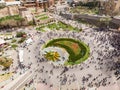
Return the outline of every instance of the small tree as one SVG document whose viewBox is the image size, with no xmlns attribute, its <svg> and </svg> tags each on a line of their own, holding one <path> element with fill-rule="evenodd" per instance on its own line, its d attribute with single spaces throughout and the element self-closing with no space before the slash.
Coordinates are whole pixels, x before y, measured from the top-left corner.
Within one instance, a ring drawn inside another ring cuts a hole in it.
<svg viewBox="0 0 120 90">
<path fill-rule="evenodd" d="M 52 51 L 48 51 L 50 52 L 47 52 L 44 54 L 45 58 L 52 61 L 56 61 L 59 60 L 60 56 L 58 52 Z"/>
<path fill-rule="evenodd" d="M 106 27 L 107 28 L 109 28 L 109 24 L 112 19 L 109 17 L 102 17 L 104 18 L 100 18 L 100 23 L 104 24 Z M 102 27 L 101 25 L 100 27 Z"/>
</svg>

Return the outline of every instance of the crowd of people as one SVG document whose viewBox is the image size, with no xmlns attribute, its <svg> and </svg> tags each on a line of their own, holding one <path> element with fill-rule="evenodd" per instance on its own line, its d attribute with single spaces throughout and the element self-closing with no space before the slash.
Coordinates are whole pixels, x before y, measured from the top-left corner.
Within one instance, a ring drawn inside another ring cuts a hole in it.
<svg viewBox="0 0 120 90">
<path fill-rule="evenodd" d="M 46 41 L 56 38 L 63 37 L 73 38 L 84 41 L 90 48 L 90 57 L 84 62 L 78 65 L 70 66 L 68 66 L 68 70 L 66 72 L 62 73 L 64 70 L 65 66 L 56 66 L 52 64 L 48 64 L 46 59 L 43 56 L 42 58 L 38 56 L 39 55 L 41 56 L 39 52 L 39 54 L 34 57 L 37 58 L 37 67 L 39 67 L 35 72 L 35 77 L 34 79 L 36 83 L 43 83 L 50 86 L 51 87 L 57 87 L 63 89 L 68 88 L 68 90 L 72 88 L 78 90 L 79 87 L 82 90 L 84 90 L 84 88 L 95 87 L 99 88 L 101 86 L 105 86 L 115 84 L 117 83 L 117 76 L 116 79 L 113 79 L 114 76 L 115 78 L 114 71 L 115 73 L 116 69 L 111 69 L 115 67 L 114 64 L 116 60 L 118 60 L 119 59 L 115 56 L 114 55 L 113 57 L 111 52 L 117 53 L 117 52 L 114 47 L 111 46 L 111 41 L 110 43 L 109 37 L 112 36 L 112 32 L 97 31 L 93 29 L 88 29 L 84 31 L 79 33 L 66 31 L 57 31 L 52 32 L 52 31 L 44 33 L 43 35 L 38 33 L 36 33 L 36 37 L 38 35 L 39 40 L 40 42 L 38 43 L 36 48 L 35 51 L 39 50 L 40 47 L 41 49 L 41 45 L 45 44 Z M 88 72 L 89 69 L 92 72 Z M 83 74 L 84 72 L 84 76 Z M 77 83 L 79 84 L 76 84 Z"/>
<path fill-rule="evenodd" d="M 20 49 L 21 47 L 24 51 L 24 62 L 22 63 L 24 67 L 24 68 L 18 66 L 15 71 L 17 73 L 18 69 L 20 74 L 21 74 L 25 72 L 29 69 L 34 75 L 32 82 L 25 85 L 28 87 L 32 84 L 31 83 L 42 83 L 49 86 L 51 89 L 51 87 L 60 88 L 60 90 L 85 90 L 92 87 L 100 88 L 102 85 L 103 87 L 110 86 L 115 84 L 120 85 L 118 84 L 119 80 L 119 69 L 120 71 L 119 64 L 117 68 L 115 63 L 119 60 L 118 56 L 120 55 L 119 48 L 114 47 L 114 43 L 111 38 L 114 35 L 119 35 L 115 33 L 110 31 L 97 31 L 97 30 L 93 28 L 89 28 L 80 32 L 68 31 L 54 31 L 42 32 L 38 32 L 34 30 L 23 30 L 25 31 L 29 31 L 26 33 L 32 33 L 33 37 L 33 42 L 32 44 L 25 47 L 22 46 L 24 45 L 20 45 Z M 79 65 L 68 66 L 60 65 L 62 66 L 57 66 L 53 64 L 48 63 L 48 61 L 41 55 L 42 46 L 50 40 L 57 38 L 61 38 L 63 37 L 68 38 L 72 38 L 83 41 L 85 43 L 90 47 L 90 55 L 88 59 L 82 63 L 78 64 Z M 117 75 L 115 75 L 116 70 L 118 70 L 118 71 Z M 116 43 L 118 39 L 114 38 L 114 39 Z M 14 80 L 14 78 L 11 79 Z"/>
</svg>

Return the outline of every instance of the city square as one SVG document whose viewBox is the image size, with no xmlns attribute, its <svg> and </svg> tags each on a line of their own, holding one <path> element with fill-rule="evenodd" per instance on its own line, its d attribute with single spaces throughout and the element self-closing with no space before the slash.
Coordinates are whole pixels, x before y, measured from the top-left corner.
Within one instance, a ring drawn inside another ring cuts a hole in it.
<svg viewBox="0 0 120 90">
<path fill-rule="evenodd" d="M 47 12 L 43 12 L 34 16 L 33 21 L 35 21 L 36 25 L 33 25 L 33 22 L 29 21 L 29 26 L 21 26 L 19 22 L 22 18 L 18 16 L 12 16 L 12 19 L 17 20 L 16 22 L 19 27 L 11 28 L 7 28 L 8 26 L 1 29 L 0 34 L 0 90 L 119 90 L 120 88 L 120 38 L 120 34 L 119 30 L 115 29 L 111 29 L 110 25 L 103 28 L 93 25 L 87 24 L 90 22 L 84 23 L 73 20 L 74 16 L 66 15 L 67 12 L 63 11 L 62 15 L 57 14 L 62 10 L 60 6 L 58 11 L 54 13 Z M 108 19 L 103 17 L 102 16 L 101 22 L 104 22 L 104 19 Z M 5 18 L 1 18 L 1 22 L 3 22 Z M 11 19 L 9 16 L 5 19 Z M 105 24 L 110 24 L 106 22 Z"/>
</svg>

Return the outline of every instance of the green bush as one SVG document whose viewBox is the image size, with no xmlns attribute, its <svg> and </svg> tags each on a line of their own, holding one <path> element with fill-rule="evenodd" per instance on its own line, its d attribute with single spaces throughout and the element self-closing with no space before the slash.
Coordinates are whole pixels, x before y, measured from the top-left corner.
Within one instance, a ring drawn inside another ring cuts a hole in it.
<svg viewBox="0 0 120 90">
<path fill-rule="evenodd" d="M 15 43 L 17 40 L 16 39 L 12 39 L 11 43 Z"/>
<path fill-rule="evenodd" d="M 35 25 L 33 21 L 29 21 L 28 24 L 31 25 Z"/>
<path fill-rule="evenodd" d="M 44 26 L 40 27 L 37 27 L 36 30 L 40 31 L 45 32 L 44 27 Z"/>
<path fill-rule="evenodd" d="M 16 37 L 24 37 L 22 36 L 27 34 L 25 32 L 17 32 Z"/>
<path fill-rule="evenodd" d="M 21 21 L 25 18 L 23 18 L 19 15 L 14 15 L 12 18 L 17 21 Z"/>
<path fill-rule="evenodd" d="M 48 16 L 46 16 L 38 18 L 41 20 L 45 20 L 49 18 Z"/>
<path fill-rule="evenodd" d="M 13 44 L 10 46 L 14 49 L 16 49 L 18 46 L 19 45 Z"/>
<path fill-rule="evenodd" d="M 20 21 L 24 19 L 19 15 L 14 15 L 12 16 L 7 16 L 0 18 L 0 22 L 1 22 L 13 19 L 13 20 L 18 21 Z"/>
</svg>

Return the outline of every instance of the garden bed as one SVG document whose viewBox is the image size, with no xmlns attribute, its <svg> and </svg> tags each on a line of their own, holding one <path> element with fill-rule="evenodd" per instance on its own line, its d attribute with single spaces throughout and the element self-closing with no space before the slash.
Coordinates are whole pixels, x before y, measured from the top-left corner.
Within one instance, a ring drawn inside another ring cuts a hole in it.
<svg viewBox="0 0 120 90">
<path fill-rule="evenodd" d="M 2 57 L 0 57 L 0 66 L 1 64 L 4 68 L 5 69 L 10 67 L 10 66 L 13 62 L 14 61 L 10 58 Z"/>
<path fill-rule="evenodd" d="M 62 29 L 63 30 L 76 31 L 78 32 L 81 31 L 81 30 L 75 27 L 73 27 L 70 25 L 68 25 L 62 22 L 57 22 L 59 23 L 54 23 L 50 24 L 40 27 L 36 28 L 36 30 L 43 31 L 47 31 L 43 29 L 45 28 L 45 27 L 50 29 L 51 30 L 58 30 Z"/>
<path fill-rule="evenodd" d="M 53 46 L 63 48 L 69 53 L 69 61 L 68 59 L 66 63 L 65 61 L 65 65 L 71 65 L 78 64 L 86 60 L 89 56 L 90 49 L 89 48 L 87 45 L 80 41 L 69 38 L 61 38 L 57 39 L 54 39 L 48 42 L 44 47 L 45 48 Z"/>
</svg>

